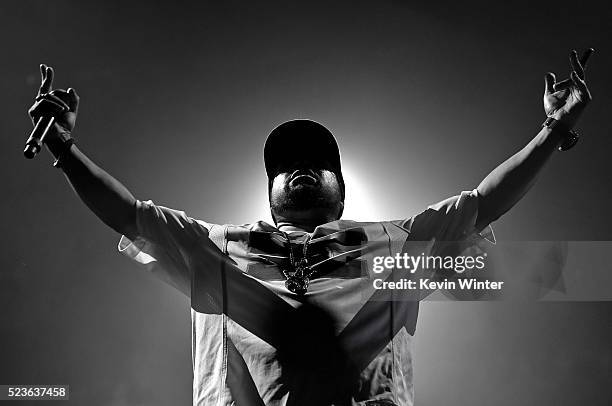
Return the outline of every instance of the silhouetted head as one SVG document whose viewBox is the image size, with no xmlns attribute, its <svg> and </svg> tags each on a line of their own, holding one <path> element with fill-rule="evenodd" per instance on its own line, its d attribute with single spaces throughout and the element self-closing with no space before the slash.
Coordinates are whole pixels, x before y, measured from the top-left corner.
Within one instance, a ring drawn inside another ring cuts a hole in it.
<svg viewBox="0 0 612 406">
<path fill-rule="evenodd" d="M 264 149 L 264 158 L 268 181 L 268 190 L 272 217 L 276 223 L 288 223 L 308 229 L 340 218 L 344 208 L 345 188 L 341 168 L 339 149 L 336 140 L 330 131 L 322 125 L 310 120 L 300 119 L 286 122 L 275 128 L 268 137 Z"/>
</svg>

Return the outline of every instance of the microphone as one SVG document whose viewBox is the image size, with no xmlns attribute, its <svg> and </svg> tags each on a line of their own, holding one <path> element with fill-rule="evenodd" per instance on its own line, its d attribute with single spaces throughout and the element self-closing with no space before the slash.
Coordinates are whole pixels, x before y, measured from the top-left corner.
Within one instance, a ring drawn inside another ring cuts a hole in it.
<svg viewBox="0 0 612 406">
<path fill-rule="evenodd" d="M 28 159 L 34 158 L 40 151 L 44 142 L 46 135 L 53 125 L 56 119 L 56 115 L 60 114 L 66 111 L 67 109 L 57 103 L 43 98 L 44 95 L 39 95 L 36 100 L 41 104 L 45 104 L 47 108 L 47 112 L 39 117 L 34 128 L 26 142 L 24 150 L 24 156 Z"/>
<path fill-rule="evenodd" d="M 31 159 L 35 157 L 40 151 L 45 138 L 49 130 L 55 121 L 55 117 L 48 115 L 44 115 L 39 118 L 26 143 L 24 151 L 24 155 L 27 159 Z"/>
</svg>

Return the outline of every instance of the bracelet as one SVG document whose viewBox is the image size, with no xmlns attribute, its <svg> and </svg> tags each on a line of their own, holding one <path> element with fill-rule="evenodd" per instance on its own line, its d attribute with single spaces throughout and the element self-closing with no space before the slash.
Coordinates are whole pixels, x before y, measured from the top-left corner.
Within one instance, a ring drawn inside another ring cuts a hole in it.
<svg viewBox="0 0 612 406">
<path fill-rule="evenodd" d="M 74 139 L 70 137 L 68 138 L 62 139 L 62 146 L 60 151 L 57 156 L 56 160 L 54 161 L 53 166 L 56 168 L 62 168 L 62 160 L 65 156 L 69 152 L 71 147 L 74 143 Z"/>
<path fill-rule="evenodd" d="M 557 120 L 552 117 L 549 117 L 543 122 L 542 127 L 546 127 L 552 130 L 557 130 L 564 133 L 564 139 L 558 147 L 558 151 L 566 151 L 570 149 L 575 146 L 581 136 L 575 131 L 566 128 L 564 124 Z"/>
</svg>

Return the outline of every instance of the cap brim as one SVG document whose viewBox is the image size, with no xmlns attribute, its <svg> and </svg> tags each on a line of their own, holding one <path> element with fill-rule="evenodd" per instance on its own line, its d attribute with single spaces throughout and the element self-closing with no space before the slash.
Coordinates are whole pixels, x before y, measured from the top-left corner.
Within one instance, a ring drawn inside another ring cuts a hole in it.
<svg viewBox="0 0 612 406">
<path fill-rule="evenodd" d="M 298 162 L 310 161 L 315 165 L 324 165 L 335 171 L 340 171 L 340 157 L 338 145 L 334 136 L 326 127 L 314 121 L 301 119 L 285 122 L 274 129 L 267 138 L 264 148 L 264 159 L 267 175 L 271 178 L 275 176 L 279 168 L 286 167 Z"/>
</svg>

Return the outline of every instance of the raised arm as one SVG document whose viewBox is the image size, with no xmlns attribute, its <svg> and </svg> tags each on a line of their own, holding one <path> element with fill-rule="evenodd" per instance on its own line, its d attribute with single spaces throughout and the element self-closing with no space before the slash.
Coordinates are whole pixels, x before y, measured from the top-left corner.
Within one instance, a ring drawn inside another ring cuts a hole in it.
<svg viewBox="0 0 612 406">
<path fill-rule="evenodd" d="M 45 143 L 50 151 L 58 160 L 60 166 L 75 191 L 85 204 L 106 224 L 119 233 L 126 235 L 130 239 L 134 238 L 136 233 L 135 214 L 135 199 L 128 189 L 93 162 L 71 142 L 71 133 L 74 128 L 78 111 L 79 97 L 74 89 L 62 90 L 63 89 L 52 90 L 52 85 L 54 72 L 52 68 L 45 65 L 40 65 L 42 82 L 35 104 L 30 108 L 29 113 L 34 122 L 43 114 L 54 114 L 56 118 L 55 124 L 46 137 Z"/>
<path fill-rule="evenodd" d="M 591 99 L 591 95 L 586 85 L 584 72 L 588 58 L 593 53 L 593 49 L 588 49 L 579 60 L 576 51 L 570 52 L 570 64 L 571 68 L 570 79 L 555 83 L 555 74 L 547 73 L 545 77 L 544 108 L 547 116 L 558 121 L 557 126 L 553 129 L 545 127 L 523 148 L 492 171 L 480 184 L 477 189 L 479 193 L 479 211 L 475 227 L 480 230 L 493 221 L 497 219 L 511 208 L 521 199 L 534 183 L 540 171 L 552 155 L 567 138 L 568 131 L 573 128 L 582 112 Z"/>
</svg>

